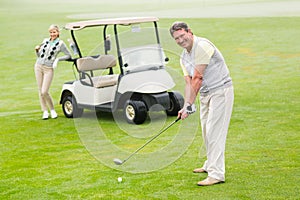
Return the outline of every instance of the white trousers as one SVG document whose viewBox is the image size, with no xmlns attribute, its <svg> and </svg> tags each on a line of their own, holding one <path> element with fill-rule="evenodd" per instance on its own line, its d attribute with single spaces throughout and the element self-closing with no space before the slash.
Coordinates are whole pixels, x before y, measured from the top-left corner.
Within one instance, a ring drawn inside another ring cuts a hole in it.
<svg viewBox="0 0 300 200">
<path fill-rule="evenodd" d="M 220 89 L 206 96 L 200 96 L 200 115 L 203 139 L 206 147 L 206 155 L 207 159 L 204 163 L 202 168 L 208 172 L 208 176 L 225 182 L 225 147 L 226 139 L 230 121 L 232 111 L 234 98 L 233 86 L 229 87 Z"/>
</svg>

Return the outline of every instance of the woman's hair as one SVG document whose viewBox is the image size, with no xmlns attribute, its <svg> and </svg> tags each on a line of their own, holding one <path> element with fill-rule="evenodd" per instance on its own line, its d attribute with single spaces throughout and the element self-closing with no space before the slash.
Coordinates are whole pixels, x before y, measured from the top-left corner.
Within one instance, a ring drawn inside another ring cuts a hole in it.
<svg viewBox="0 0 300 200">
<path fill-rule="evenodd" d="M 189 29 L 188 25 L 184 22 L 174 22 L 169 30 L 172 37 L 173 37 L 173 33 L 176 31 L 181 30 L 185 30 L 187 33 L 189 30 Z"/>
<path fill-rule="evenodd" d="M 57 25 L 54 24 L 50 25 L 50 26 L 48 30 L 50 31 L 51 30 L 55 30 L 59 33 L 60 33 L 59 26 Z"/>
</svg>

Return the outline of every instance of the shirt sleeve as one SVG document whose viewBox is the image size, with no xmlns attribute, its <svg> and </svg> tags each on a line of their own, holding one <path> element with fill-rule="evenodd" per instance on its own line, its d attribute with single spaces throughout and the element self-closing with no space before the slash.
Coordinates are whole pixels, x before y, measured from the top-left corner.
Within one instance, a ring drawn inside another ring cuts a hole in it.
<svg viewBox="0 0 300 200">
<path fill-rule="evenodd" d="M 183 76 L 189 76 L 189 74 L 187 70 L 182 61 L 182 59 L 180 59 L 180 63 L 182 70 L 183 74 L 185 75 Z"/>
<path fill-rule="evenodd" d="M 209 43 L 206 41 L 202 41 L 198 43 L 195 50 L 195 65 L 204 64 L 209 64 L 210 60 L 213 55 L 215 50 L 213 46 Z"/>
<path fill-rule="evenodd" d="M 67 60 L 71 58 L 71 54 L 67 47 L 66 46 L 64 42 L 62 42 L 61 46 L 60 51 L 64 53 L 65 55 L 58 58 L 59 61 Z"/>
<path fill-rule="evenodd" d="M 44 38 L 42 42 L 39 46 L 40 46 L 40 50 L 36 52 L 37 57 L 38 57 L 42 54 L 40 52 L 42 48 L 44 45 L 48 40 L 47 38 Z"/>
</svg>

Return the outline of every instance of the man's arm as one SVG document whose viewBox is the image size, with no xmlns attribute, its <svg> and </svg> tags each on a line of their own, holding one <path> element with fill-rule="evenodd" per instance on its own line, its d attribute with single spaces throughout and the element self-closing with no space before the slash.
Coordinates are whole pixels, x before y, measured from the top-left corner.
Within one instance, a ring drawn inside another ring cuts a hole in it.
<svg viewBox="0 0 300 200">
<path fill-rule="evenodd" d="M 187 98 L 186 102 L 192 104 L 194 103 L 198 93 L 202 85 L 202 82 L 205 68 L 207 67 L 207 64 L 199 64 L 201 65 L 196 65 L 194 72 L 194 76 L 191 78 L 190 82 L 189 93 L 188 91 L 189 95 L 190 96 L 186 96 Z M 187 87 L 186 89 L 188 89 Z"/>
<path fill-rule="evenodd" d="M 184 76 L 185 81 L 185 85 L 184 98 L 185 100 L 183 108 L 178 112 L 178 119 L 179 117 L 183 120 L 188 117 L 188 113 L 186 111 L 186 107 L 187 103 L 190 98 L 191 85 L 192 79 L 190 76 L 186 75 L 187 76 Z"/>
<path fill-rule="evenodd" d="M 185 104 L 183 108 L 178 113 L 178 117 L 182 117 L 180 118 L 183 119 L 187 118 L 189 114 L 186 112 L 186 108 L 187 106 L 191 106 L 194 102 L 201 87 L 204 71 L 207 66 L 206 64 L 202 64 L 200 65 L 196 65 L 196 66 L 193 77 L 187 76 L 183 77 L 185 78 Z"/>
<path fill-rule="evenodd" d="M 185 98 L 185 103 L 187 103 L 190 99 L 190 94 L 191 88 L 190 90 L 191 86 L 192 78 L 193 77 L 187 76 L 184 77 L 185 81 L 185 95 L 183 96 L 185 96 L 184 100 Z"/>
</svg>

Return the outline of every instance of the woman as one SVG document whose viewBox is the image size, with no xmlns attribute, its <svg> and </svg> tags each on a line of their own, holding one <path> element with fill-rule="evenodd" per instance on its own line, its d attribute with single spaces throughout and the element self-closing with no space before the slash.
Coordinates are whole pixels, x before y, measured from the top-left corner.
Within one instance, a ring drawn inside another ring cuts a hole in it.
<svg viewBox="0 0 300 200">
<path fill-rule="evenodd" d="M 57 114 L 54 109 L 53 101 L 51 95 L 49 94 L 49 90 L 51 83 L 53 79 L 54 72 L 54 68 L 56 68 L 58 61 L 66 60 L 71 58 L 71 54 L 63 41 L 59 39 L 59 27 L 56 25 L 51 25 L 49 28 L 50 37 L 43 40 L 42 44 L 35 47 L 36 54 L 38 58 L 37 59 L 35 65 L 35 74 L 38 86 L 41 108 L 43 112 L 42 119 L 49 119 L 48 107 L 50 110 L 51 118 L 57 118 Z M 62 51 L 65 55 L 61 57 L 57 58 L 57 55 Z"/>
</svg>

